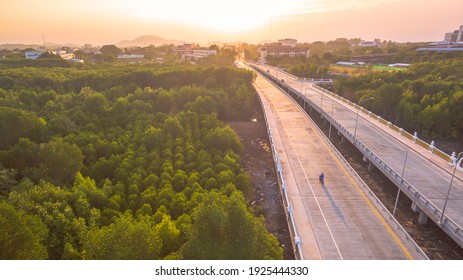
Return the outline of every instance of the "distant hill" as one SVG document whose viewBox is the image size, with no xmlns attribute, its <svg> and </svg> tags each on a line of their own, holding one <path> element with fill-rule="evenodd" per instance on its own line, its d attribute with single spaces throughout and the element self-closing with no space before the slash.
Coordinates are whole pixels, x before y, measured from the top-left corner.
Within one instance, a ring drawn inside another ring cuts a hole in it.
<svg viewBox="0 0 463 280">
<path fill-rule="evenodd" d="M 17 49 L 21 50 L 30 48 L 35 49 L 41 49 L 43 48 L 43 44 L 1 44 L 0 47 L 0 51 L 1 49 L 12 50 Z M 50 50 L 51 49 L 62 48 L 60 47 L 67 46 L 73 48 L 80 48 L 81 46 L 77 44 L 71 43 L 63 44 L 48 42 L 45 43 L 46 49 Z"/>
<path fill-rule="evenodd" d="M 137 38 L 133 40 L 124 40 L 117 43 L 115 45 L 119 47 L 127 47 L 138 46 L 143 47 L 151 45 L 158 46 L 173 44 L 176 45 L 180 45 L 184 43 L 184 41 L 174 40 L 169 40 L 159 37 L 150 35 L 146 35 Z"/>
<path fill-rule="evenodd" d="M 1 44 L 0 46 L 0 50 L 13 50 L 17 49 L 21 50 L 29 48 L 35 49 L 39 49 L 41 46 L 37 44 Z"/>
</svg>

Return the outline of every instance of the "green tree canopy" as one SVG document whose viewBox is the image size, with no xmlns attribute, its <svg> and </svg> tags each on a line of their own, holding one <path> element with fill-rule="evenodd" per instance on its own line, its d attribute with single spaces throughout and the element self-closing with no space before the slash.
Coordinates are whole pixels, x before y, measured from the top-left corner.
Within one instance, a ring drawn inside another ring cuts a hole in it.
<svg viewBox="0 0 463 280">
<path fill-rule="evenodd" d="M 193 213 L 193 222 L 191 234 L 189 241 L 187 241 L 182 249 L 183 256 L 187 259 L 282 259 L 282 249 L 279 245 L 275 237 L 266 231 L 264 223 L 262 219 L 254 217 L 246 208 L 243 196 L 235 192 L 228 198 L 222 194 L 213 192 L 206 196 Z"/>
<path fill-rule="evenodd" d="M 15 209 L 13 206 L 3 201 L 0 201 L 0 259 L 6 260 L 21 259 L 43 259 L 47 258 L 47 251 L 44 245 L 44 240 L 48 233 L 47 228 L 37 216 L 29 215 L 20 210 Z"/>
</svg>

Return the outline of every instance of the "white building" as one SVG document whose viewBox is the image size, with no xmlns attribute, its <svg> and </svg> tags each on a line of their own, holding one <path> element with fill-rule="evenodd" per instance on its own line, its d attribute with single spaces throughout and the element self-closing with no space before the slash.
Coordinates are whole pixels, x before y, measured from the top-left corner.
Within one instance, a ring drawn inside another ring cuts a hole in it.
<svg viewBox="0 0 463 280">
<path fill-rule="evenodd" d="M 276 42 L 268 43 L 264 45 L 257 45 L 257 52 L 260 53 L 260 61 L 265 63 L 267 56 L 278 57 L 287 56 L 291 57 L 302 56 L 308 58 L 310 54 L 309 49 L 305 47 L 297 47 L 297 39 L 284 38 L 286 39 L 280 39 Z"/>
<path fill-rule="evenodd" d="M 75 59 L 75 54 L 73 53 L 71 53 L 61 49 L 59 49 L 55 51 L 33 51 L 25 52 L 25 58 L 28 59 L 36 59 L 40 57 L 43 53 L 48 52 L 48 53 L 60 56 L 62 59 L 67 60 L 71 60 Z"/>
<path fill-rule="evenodd" d="M 144 55 L 142 54 L 122 54 L 117 56 L 118 59 L 143 59 L 144 57 Z"/>
<path fill-rule="evenodd" d="M 396 63 L 392 64 L 387 65 L 392 68 L 407 68 L 411 66 L 411 64 L 401 63 Z"/>
<path fill-rule="evenodd" d="M 344 66 L 353 66 L 357 64 L 354 62 L 350 62 L 340 61 L 335 63 L 337 64 L 335 65 Z"/>
<path fill-rule="evenodd" d="M 445 33 L 444 41 L 448 43 L 453 42 L 453 43 L 458 42 L 463 42 L 463 25 L 461 25 L 459 29 L 449 33 Z"/>
<path fill-rule="evenodd" d="M 261 60 L 262 62 L 266 62 L 267 55 L 268 56 L 277 57 L 288 56 L 290 57 L 303 56 L 308 59 L 310 53 L 308 48 L 281 46 L 268 46 L 266 47 L 262 47 L 260 50 Z"/>
<path fill-rule="evenodd" d="M 180 45 L 172 49 L 173 53 L 179 55 L 180 55 L 182 60 L 194 59 L 198 59 L 213 55 L 217 55 L 217 50 L 205 49 L 193 49 L 193 45 L 191 44 L 183 44 L 185 45 Z"/>
<path fill-rule="evenodd" d="M 45 52 L 43 51 L 27 51 L 29 52 L 25 52 L 25 58 L 28 59 L 36 59 Z"/>
<path fill-rule="evenodd" d="M 70 60 L 75 59 L 75 54 L 73 53 L 67 53 L 66 51 L 60 50 L 62 51 L 56 51 L 55 54 L 60 56 L 62 59 L 66 60 Z"/>
<path fill-rule="evenodd" d="M 217 51 L 216 50 L 204 49 L 197 49 L 190 52 L 186 52 L 183 54 L 182 55 L 182 60 L 185 60 L 193 58 L 198 59 L 213 55 L 217 55 Z"/>
<path fill-rule="evenodd" d="M 379 45 L 376 42 L 372 41 L 362 41 L 359 43 L 359 47 L 375 47 Z"/>
</svg>

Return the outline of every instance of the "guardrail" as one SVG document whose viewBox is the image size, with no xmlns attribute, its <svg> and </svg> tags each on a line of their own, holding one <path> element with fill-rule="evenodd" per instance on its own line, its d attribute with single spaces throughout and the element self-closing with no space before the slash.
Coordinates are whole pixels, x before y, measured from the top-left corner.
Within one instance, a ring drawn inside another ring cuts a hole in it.
<svg viewBox="0 0 463 280">
<path fill-rule="evenodd" d="M 349 105 L 354 107 L 356 109 L 360 109 L 370 117 L 389 127 L 392 130 L 396 131 L 401 135 L 411 140 L 415 143 L 430 151 L 432 153 L 438 156 L 448 162 L 449 164 L 454 165 L 456 164 L 456 157 L 454 152 L 451 156 L 447 154 L 441 150 L 435 147 L 434 142 L 428 143 L 418 138 L 416 131 L 414 135 L 407 132 L 401 128 L 389 122 L 374 114 L 362 107 L 346 99 L 341 97 L 338 95 L 315 84 L 313 86 L 317 89 L 327 94 L 340 100 Z"/>
<path fill-rule="evenodd" d="M 381 213 L 383 213 L 382 217 L 385 217 L 386 221 L 391 227 L 396 229 L 396 232 L 401 240 L 405 243 L 407 243 L 411 246 L 409 247 L 414 249 L 417 254 L 421 255 L 425 259 L 429 259 L 426 255 L 411 237 L 407 232 L 392 215 L 391 213 L 384 205 L 357 173 L 345 160 L 341 154 L 328 139 L 326 142 L 330 145 L 332 149 L 345 164 L 349 168 L 351 172 L 360 184 L 361 187 L 370 200 Z M 325 114 L 324 117 L 331 122 L 336 127 L 338 127 L 338 130 L 343 129 L 345 133 L 350 134 L 352 138 L 354 136 L 339 123 L 335 120 L 329 114 Z M 308 103 L 311 107 L 320 112 L 323 111 L 321 107 L 313 102 L 305 96 L 300 95 L 304 101 Z M 317 125 L 313 126 L 318 130 L 319 134 L 326 138 L 326 136 L 321 132 Z M 308 119 L 313 122 L 310 118 Z M 294 90 L 292 89 L 292 90 L 294 94 Z M 263 73 L 264 75 L 268 74 Z"/>
<path fill-rule="evenodd" d="M 350 141 L 367 157 L 369 161 L 375 165 L 380 170 L 404 192 L 418 208 L 422 211 L 438 225 L 463 248 L 463 228 L 459 226 L 456 222 L 446 215 L 442 223 L 440 221 L 442 215 L 442 211 L 423 195 L 414 187 L 404 179 L 384 161 L 370 150 L 349 131 L 328 114 L 323 115 L 333 125 Z M 273 77 L 268 73 L 259 68 L 255 67 L 254 68 L 275 82 L 289 93 L 293 93 L 321 114 L 323 110 L 319 105 L 314 103 L 304 95 L 293 88 L 289 87 Z M 412 136 L 399 127 L 400 134 L 410 139 L 410 136 L 415 143 L 424 147 L 428 147 L 430 152 L 443 154 L 451 159 L 456 163 L 455 155 L 449 156 L 434 147 L 433 143 L 428 144 L 417 137 L 416 133 Z M 326 93 L 356 108 L 357 105 L 348 100 L 322 88 L 319 88 Z M 379 116 L 375 115 L 368 111 L 369 116 L 390 127 L 393 125 Z"/>
<path fill-rule="evenodd" d="M 301 246 L 302 242 L 298 233 L 294 218 L 292 205 L 289 200 L 285 182 L 280 161 L 280 157 L 275 147 L 273 136 L 267 117 L 267 110 L 259 94 L 257 94 L 262 108 L 267 130 L 268 135 L 271 146 L 271 149 L 273 157 L 278 180 L 280 188 L 280 193 L 282 196 L 283 203 L 286 210 L 285 213 L 292 238 L 293 249 L 294 253 L 296 259 L 303 260 L 303 256 Z"/>
<path fill-rule="evenodd" d="M 381 201 L 368 186 L 337 149 L 319 128 L 314 123 L 314 127 L 318 130 L 319 134 L 323 136 L 328 144 L 332 147 L 331 148 L 350 170 L 351 174 L 354 174 L 354 176 L 360 184 L 360 186 L 363 190 L 364 193 L 368 196 L 370 201 L 374 204 L 377 210 L 382 213 L 382 215 L 399 236 L 402 241 L 409 244 L 411 246 L 408 248 L 413 248 L 417 254 L 421 255 L 425 259 L 429 259 L 420 247 L 419 247 L 413 239 L 394 217 Z M 333 119 L 331 115 L 327 114 L 323 116 L 338 127 L 342 127 L 337 121 Z M 362 143 L 362 146 L 366 148 L 373 156 L 377 156 L 372 152 Z M 311 106 L 319 106 L 313 103 L 312 102 Z M 353 136 L 349 131 L 345 130 L 348 133 L 353 137 Z M 394 174 L 398 175 L 397 173 Z"/>
<path fill-rule="evenodd" d="M 371 190 L 354 169 L 346 162 L 344 158 L 340 153 L 329 140 L 326 141 L 337 154 L 339 158 L 341 158 L 349 168 L 351 172 L 361 184 L 360 184 L 363 189 L 365 194 L 370 197 L 370 201 L 372 201 L 378 210 L 383 213 L 382 217 L 386 217 L 386 220 L 391 227 L 395 228 L 398 233 L 401 240 L 410 244 L 411 248 L 414 248 L 415 251 L 425 259 L 428 259 L 426 255 L 410 236 L 406 231 L 397 221 L 390 212 Z M 344 129 L 345 132 L 349 133 L 353 138 L 353 135 L 339 123 L 333 119 L 331 115 L 327 114 L 324 116 L 337 127 Z M 316 104 L 306 97 L 301 95 L 304 101 L 314 108 L 321 113 L 322 108 Z M 326 136 L 321 132 L 317 125 L 313 126 L 319 131 L 320 135 L 326 138 Z M 266 110 L 261 100 L 261 102 L 262 108 Z M 264 75 L 268 77 L 267 73 L 263 73 Z M 291 90 L 294 92 L 294 89 L 288 89 Z M 272 145 L 272 151 L 274 148 Z M 278 163 L 279 165 L 279 158 Z"/>
</svg>

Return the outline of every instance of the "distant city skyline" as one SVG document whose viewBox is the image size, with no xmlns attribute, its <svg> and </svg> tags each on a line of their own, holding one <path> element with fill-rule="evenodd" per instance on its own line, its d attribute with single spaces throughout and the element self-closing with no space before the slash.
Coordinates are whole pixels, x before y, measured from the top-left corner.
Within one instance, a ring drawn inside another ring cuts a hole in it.
<svg viewBox="0 0 463 280">
<path fill-rule="evenodd" d="M 134 0 L 130 1 L 106 0 L 83 0 L 76 2 L 57 0 L 32 1 L 2 0 L 2 10 L 0 18 L 0 43 L 42 44 L 42 33 L 45 41 L 64 44 L 69 43 L 83 44 L 88 43 L 96 45 L 111 44 L 126 39 L 132 39 L 144 35 L 151 35 L 188 42 L 205 43 L 215 41 L 231 42 L 242 41 L 253 43 L 266 40 L 276 40 L 282 38 L 294 38 L 301 42 L 327 41 L 339 38 L 361 38 L 365 40 L 372 40 L 376 38 L 401 42 L 417 42 L 442 41 L 445 34 L 459 28 L 463 23 L 463 1 L 459 0 L 321 0 L 237 0 L 231 1 L 209 0 L 172 0 L 166 1 Z"/>
</svg>

